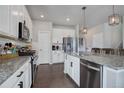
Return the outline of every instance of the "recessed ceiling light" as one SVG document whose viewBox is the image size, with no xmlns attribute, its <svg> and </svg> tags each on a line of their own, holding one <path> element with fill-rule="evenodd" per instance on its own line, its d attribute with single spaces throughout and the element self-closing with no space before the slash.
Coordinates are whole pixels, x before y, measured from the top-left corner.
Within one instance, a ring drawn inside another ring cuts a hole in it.
<svg viewBox="0 0 124 93">
<path fill-rule="evenodd" d="M 39 16 L 42 18 L 44 18 L 44 15 Z"/>
<path fill-rule="evenodd" d="M 70 18 L 66 18 L 66 21 L 70 21 Z"/>
</svg>

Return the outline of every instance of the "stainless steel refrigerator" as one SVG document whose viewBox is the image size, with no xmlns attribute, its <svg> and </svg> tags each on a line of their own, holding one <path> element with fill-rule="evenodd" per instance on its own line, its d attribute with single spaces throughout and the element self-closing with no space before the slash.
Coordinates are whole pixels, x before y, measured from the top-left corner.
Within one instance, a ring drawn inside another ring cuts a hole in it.
<svg viewBox="0 0 124 93">
<path fill-rule="evenodd" d="M 83 51 L 83 38 L 78 38 L 68 37 L 64 37 L 63 40 L 63 49 L 65 53 L 79 53 Z"/>
<path fill-rule="evenodd" d="M 63 40 L 63 49 L 65 53 L 72 53 L 74 50 L 74 45 L 73 47 L 74 43 L 74 38 L 72 37 L 64 37 Z"/>
</svg>

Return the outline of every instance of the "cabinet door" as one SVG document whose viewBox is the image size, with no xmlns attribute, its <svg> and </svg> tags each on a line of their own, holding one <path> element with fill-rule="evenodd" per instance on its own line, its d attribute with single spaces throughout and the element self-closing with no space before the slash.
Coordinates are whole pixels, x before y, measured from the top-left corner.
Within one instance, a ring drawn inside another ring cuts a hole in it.
<svg viewBox="0 0 124 93">
<path fill-rule="evenodd" d="M 25 24 L 29 30 L 30 32 L 30 34 L 28 42 L 31 42 L 32 38 L 32 21 L 30 17 L 26 7 L 24 5 L 24 18 Z"/>
<path fill-rule="evenodd" d="M 25 83 L 24 79 L 24 75 L 22 75 L 18 82 L 17 82 L 13 88 L 25 88 L 25 86 L 24 81 Z"/>
<path fill-rule="evenodd" d="M 74 75 L 74 80 L 79 87 L 80 85 L 80 59 L 79 58 L 75 58 L 74 63 L 73 71 Z"/>
<path fill-rule="evenodd" d="M 69 68 L 68 66 L 68 72 L 69 76 L 73 79 L 73 72 L 72 74 L 73 68 L 73 61 L 71 56 L 69 54 L 68 57 L 68 64 Z"/>
<path fill-rule="evenodd" d="M 52 63 L 57 63 L 58 61 L 58 55 L 57 51 L 52 51 Z"/>
<path fill-rule="evenodd" d="M 58 51 L 58 62 L 62 63 L 63 61 L 64 63 L 64 55 L 62 51 Z"/>
<path fill-rule="evenodd" d="M 67 65 L 67 54 L 64 54 L 64 73 L 67 73 L 67 68 L 68 70 Z"/>
<path fill-rule="evenodd" d="M 80 85 L 80 59 L 76 57 L 72 56 L 69 55 L 68 58 L 68 73 L 69 75 L 74 81 L 79 87 Z"/>
<path fill-rule="evenodd" d="M 17 38 L 18 36 L 18 27 L 19 19 L 19 15 L 18 6 L 17 5 L 13 5 L 11 6 L 10 7 L 10 34 L 15 37 Z"/>
<path fill-rule="evenodd" d="M 26 7 L 24 5 L 24 16 L 25 24 L 28 28 L 29 24 L 27 23 L 29 23 L 28 18 L 28 13 Z"/>
<path fill-rule="evenodd" d="M 9 6 L 7 5 L 0 5 L 0 12 L 1 10 L 0 15 L 0 33 L 2 33 L 7 34 L 5 33 L 9 34 Z"/>
<path fill-rule="evenodd" d="M 31 82 L 32 84 L 31 79 L 31 64 L 29 63 L 26 70 L 25 69 L 24 78 L 24 87 L 26 88 L 30 88 L 31 86 Z"/>
<path fill-rule="evenodd" d="M 67 72 L 69 76 L 70 65 L 69 56 L 67 55 L 66 60 Z"/>
<path fill-rule="evenodd" d="M 20 22 L 24 22 L 24 5 L 18 5 L 18 10 L 19 14 L 18 21 Z"/>
</svg>

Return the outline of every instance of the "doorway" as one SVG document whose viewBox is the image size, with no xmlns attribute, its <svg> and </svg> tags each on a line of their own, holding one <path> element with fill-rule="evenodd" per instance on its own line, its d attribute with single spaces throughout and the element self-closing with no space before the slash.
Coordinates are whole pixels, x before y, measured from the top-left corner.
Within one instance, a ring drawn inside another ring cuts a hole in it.
<svg viewBox="0 0 124 93">
<path fill-rule="evenodd" d="M 51 46 L 51 36 L 50 32 L 39 32 L 39 33 L 38 37 L 39 35 L 38 43 L 39 41 L 38 47 L 39 45 L 39 59 L 38 64 L 49 64 L 51 61 L 51 49 L 52 51 Z"/>
</svg>

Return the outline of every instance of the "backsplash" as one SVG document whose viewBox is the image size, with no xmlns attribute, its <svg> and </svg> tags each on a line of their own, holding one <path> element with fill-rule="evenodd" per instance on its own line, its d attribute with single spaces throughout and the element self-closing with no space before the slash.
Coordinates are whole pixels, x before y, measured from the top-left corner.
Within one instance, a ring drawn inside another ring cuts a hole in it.
<svg viewBox="0 0 124 93">
<path fill-rule="evenodd" d="M 16 40 L 12 40 L 4 38 L 1 38 L 0 36 L 0 44 L 2 44 L 2 45 L 6 43 L 12 42 L 14 44 L 20 46 L 24 46 L 28 44 L 21 41 Z"/>
</svg>

